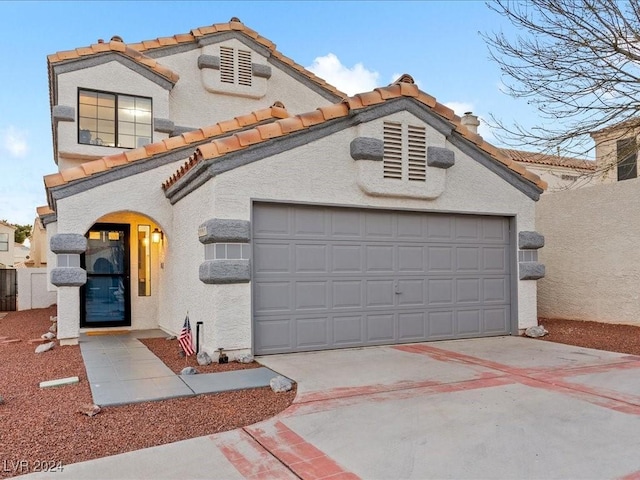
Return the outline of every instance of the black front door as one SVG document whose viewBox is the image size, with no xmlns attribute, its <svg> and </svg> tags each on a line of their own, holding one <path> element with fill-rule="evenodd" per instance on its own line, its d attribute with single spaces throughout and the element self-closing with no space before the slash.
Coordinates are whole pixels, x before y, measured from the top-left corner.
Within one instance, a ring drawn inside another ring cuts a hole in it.
<svg viewBox="0 0 640 480">
<path fill-rule="evenodd" d="M 87 282 L 81 290 L 81 300 L 82 308 L 81 327 L 115 327 L 131 325 L 130 310 L 129 236 L 129 225 L 123 224 L 95 224 L 87 234 L 87 251 L 82 255 L 81 262 L 87 273 Z"/>
</svg>

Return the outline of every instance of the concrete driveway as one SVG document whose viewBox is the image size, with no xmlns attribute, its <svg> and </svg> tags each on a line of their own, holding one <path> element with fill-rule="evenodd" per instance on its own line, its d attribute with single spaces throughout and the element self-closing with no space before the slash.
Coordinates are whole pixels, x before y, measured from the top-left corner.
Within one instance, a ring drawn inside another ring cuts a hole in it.
<svg viewBox="0 0 640 480">
<path fill-rule="evenodd" d="M 640 479 L 640 357 L 598 351 L 516 337 L 491 338 L 260 357 L 262 364 L 298 382 L 297 401 L 279 416 L 246 428 L 68 466 L 62 473 L 29 476 L 33 478 L 195 478 L 414 479 L 466 478 L 543 479 Z"/>
</svg>

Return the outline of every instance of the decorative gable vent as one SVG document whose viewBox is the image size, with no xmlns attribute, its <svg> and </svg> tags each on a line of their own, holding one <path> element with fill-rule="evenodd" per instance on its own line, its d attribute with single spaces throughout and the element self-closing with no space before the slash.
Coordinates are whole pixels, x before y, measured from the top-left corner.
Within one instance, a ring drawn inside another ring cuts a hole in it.
<svg viewBox="0 0 640 480">
<path fill-rule="evenodd" d="M 234 48 L 226 46 L 220 46 L 220 81 L 224 83 L 236 84 L 244 86 L 252 87 L 252 78 L 253 74 L 252 67 L 251 51 L 243 50 L 237 50 L 237 53 Z"/>
<path fill-rule="evenodd" d="M 413 126 L 409 125 L 408 128 L 408 179 L 411 181 L 426 181 L 426 135 L 424 127 Z"/>
<path fill-rule="evenodd" d="M 402 179 L 402 127 L 401 123 L 384 122 L 383 133 L 384 142 L 383 165 L 383 172 L 384 178 L 398 179 Z"/>
<path fill-rule="evenodd" d="M 252 82 L 252 70 L 251 51 L 238 50 L 238 81 L 240 85 L 251 86 Z"/>
<path fill-rule="evenodd" d="M 383 165 L 383 178 L 426 182 L 426 128 L 421 126 L 404 125 L 400 123 L 384 122 L 383 129 L 384 144 Z"/>
<path fill-rule="evenodd" d="M 220 46 L 220 81 L 226 83 L 234 83 L 234 49 L 230 47 Z"/>
</svg>

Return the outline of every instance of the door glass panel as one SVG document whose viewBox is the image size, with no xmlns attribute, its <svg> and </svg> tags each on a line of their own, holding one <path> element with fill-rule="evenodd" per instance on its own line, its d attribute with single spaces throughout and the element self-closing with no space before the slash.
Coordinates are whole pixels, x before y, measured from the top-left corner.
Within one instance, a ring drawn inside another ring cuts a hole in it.
<svg viewBox="0 0 640 480">
<path fill-rule="evenodd" d="M 128 253 L 128 227 L 124 225 L 104 225 L 97 225 L 88 233 L 87 244 L 87 249 L 84 255 L 84 265 L 87 272 L 87 282 L 84 288 L 84 326 L 105 327 L 130 325 L 128 306 L 129 286 Z"/>
</svg>

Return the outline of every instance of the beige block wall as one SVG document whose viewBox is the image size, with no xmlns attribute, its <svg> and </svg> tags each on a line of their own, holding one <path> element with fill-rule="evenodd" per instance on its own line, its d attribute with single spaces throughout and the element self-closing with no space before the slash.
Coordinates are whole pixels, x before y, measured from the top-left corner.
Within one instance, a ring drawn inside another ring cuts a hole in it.
<svg viewBox="0 0 640 480">
<path fill-rule="evenodd" d="M 545 236 L 545 247 L 539 251 L 540 261 L 546 265 L 546 277 L 538 282 L 538 312 L 541 317 L 564 318 L 616 323 L 640 324 L 640 249 L 637 242 L 640 237 L 640 223 L 634 220 L 640 215 L 640 178 L 542 196 L 536 207 L 536 223 L 538 231 Z"/>
</svg>

